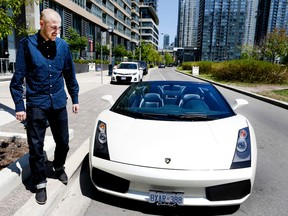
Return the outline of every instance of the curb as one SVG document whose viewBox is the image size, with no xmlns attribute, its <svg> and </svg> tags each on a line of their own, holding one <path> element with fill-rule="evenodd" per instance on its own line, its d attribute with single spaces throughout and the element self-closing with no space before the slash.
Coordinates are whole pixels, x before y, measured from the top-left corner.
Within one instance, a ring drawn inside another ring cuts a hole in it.
<svg viewBox="0 0 288 216">
<path fill-rule="evenodd" d="M 63 200 L 63 196 L 68 189 L 73 186 L 73 180 L 71 184 L 66 185 L 62 184 L 59 180 L 53 179 L 49 179 L 47 186 L 47 201 L 45 205 L 40 205 L 36 203 L 35 199 L 34 194 L 31 195 L 27 202 L 23 205 L 13 214 L 14 216 L 31 215 L 51 215 L 56 208 Z M 70 182 L 72 180 L 71 178 L 73 175 L 81 165 L 83 161 L 89 150 L 89 145 L 90 137 L 85 140 L 77 150 L 70 156 L 66 162 L 65 169 Z"/>
<path fill-rule="evenodd" d="M 0 171 L 0 201 L 1 201 L 28 178 L 29 177 L 31 173 L 29 165 L 29 155 L 28 153 L 23 156 L 14 162 L 12 163 L 7 167 Z M 55 144 L 54 140 L 52 136 L 47 136 L 46 135 L 45 140 L 44 150 L 48 159 L 52 157 L 53 157 L 54 153 Z M 20 133 L 14 133 L 0 132 L 0 138 L 3 138 L 7 139 L 16 137 L 18 139 L 25 139 L 26 141 L 27 137 L 26 134 Z M 74 136 L 74 132 L 73 129 L 69 129 L 69 140 L 72 140 Z"/>
</svg>

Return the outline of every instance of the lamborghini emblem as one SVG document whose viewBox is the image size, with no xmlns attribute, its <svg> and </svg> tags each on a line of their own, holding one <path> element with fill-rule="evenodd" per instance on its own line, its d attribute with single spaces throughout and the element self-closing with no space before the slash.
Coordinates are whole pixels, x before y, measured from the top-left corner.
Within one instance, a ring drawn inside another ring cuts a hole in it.
<svg viewBox="0 0 288 216">
<path fill-rule="evenodd" d="M 165 158 L 165 163 L 168 164 L 171 162 L 171 158 Z"/>
</svg>

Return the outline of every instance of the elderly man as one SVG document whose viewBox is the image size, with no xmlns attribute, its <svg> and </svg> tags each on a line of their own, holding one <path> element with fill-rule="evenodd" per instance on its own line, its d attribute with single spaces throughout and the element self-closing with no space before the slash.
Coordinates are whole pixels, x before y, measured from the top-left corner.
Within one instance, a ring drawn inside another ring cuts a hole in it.
<svg viewBox="0 0 288 216">
<path fill-rule="evenodd" d="M 73 113 L 78 113 L 79 109 L 78 96 L 79 88 L 69 47 L 65 41 L 57 36 L 61 29 L 61 17 L 57 12 L 51 9 L 44 9 L 41 14 L 40 19 L 40 30 L 34 35 L 29 36 L 22 39 L 17 52 L 15 72 L 10 84 L 10 91 L 15 104 L 16 119 L 20 121 L 26 120 L 26 124 L 27 138 L 29 146 L 29 159 L 33 183 L 36 185 L 36 201 L 40 204 L 45 204 L 47 199 L 46 190 L 47 181 L 46 179 L 47 175 L 44 151 L 43 150 L 47 122 L 48 120 L 56 145 L 54 155 L 53 165 L 55 173 L 55 177 L 65 184 L 69 181 L 64 166 L 69 148 L 68 116 L 66 108 L 67 104 L 67 97 L 64 85 L 65 82 L 69 94 L 72 100 L 72 109 Z M 22 95 L 24 78 L 26 87 L 26 109 Z"/>
</svg>

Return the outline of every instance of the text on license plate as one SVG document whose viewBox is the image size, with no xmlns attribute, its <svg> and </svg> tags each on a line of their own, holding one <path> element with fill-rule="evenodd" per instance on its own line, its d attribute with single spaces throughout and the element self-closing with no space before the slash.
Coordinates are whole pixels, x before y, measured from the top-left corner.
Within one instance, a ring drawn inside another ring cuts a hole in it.
<svg viewBox="0 0 288 216">
<path fill-rule="evenodd" d="M 126 77 L 121 77 L 121 80 L 126 80 Z"/>
<path fill-rule="evenodd" d="M 152 203 L 160 203 L 158 202 L 165 203 L 174 203 L 178 205 L 183 205 L 184 194 L 182 193 L 171 193 L 154 191 L 150 191 L 149 196 L 149 202 Z"/>
</svg>

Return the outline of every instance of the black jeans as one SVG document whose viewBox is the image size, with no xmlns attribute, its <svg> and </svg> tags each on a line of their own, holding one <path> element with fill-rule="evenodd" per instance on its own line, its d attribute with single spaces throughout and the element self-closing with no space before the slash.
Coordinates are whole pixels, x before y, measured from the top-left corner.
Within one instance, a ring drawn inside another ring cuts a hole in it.
<svg viewBox="0 0 288 216">
<path fill-rule="evenodd" d="M 29 158 L 30 166 L 33 182 L 36 186 L 38 188 L 46 187 L 46 179 L 47 175 L 45 159 L 46 159 L 43 148 L 44 146 L 44 141 L 46 130 L 48 120 L 54 140 L 56 144 L 54 155 L 53 166 L 55 170 L 64 169 L 64 166 L 69 148 L 68 116 L 67 112 L 66 107 L 56 110 L 52 109 L 46 110 L 31 107 L 27 107 L 27 124 L 26 128 L 27 132 L 27 138 L 29 146 L 29 152 L 30 156 Z"/>
</svg>

